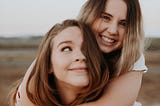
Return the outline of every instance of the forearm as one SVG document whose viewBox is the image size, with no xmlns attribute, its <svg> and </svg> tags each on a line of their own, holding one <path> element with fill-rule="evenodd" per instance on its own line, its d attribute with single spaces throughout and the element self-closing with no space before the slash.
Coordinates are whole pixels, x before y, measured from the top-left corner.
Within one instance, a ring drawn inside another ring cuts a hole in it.
<svg viewBox="0 0 160 106">
<path fill-rule="evenodd" d="M 124 74 L 117 78 L 116 78 L 109 83 L 108 86 L 108 87 L 105 92 L 103 96 L 98 100 L 94 102 L 91 102 L 86 104 L 78 105 L 81 106 L 132 106 L 137 97 L 139 90 L 140 90 L 142 77 L 143 72 L 128 72 Z"/>
<path fill-rule="evenodd" d="M 106 103 L 105 106 L 108 103 L 110 103 L 110 106 L 131 106 L 133 104 L 137 97 L 141 86 L 142 76 L 142 72 L 128 72 L 115 79 L 110 83 L 109 84 L 109 85 L 106 91 L 102 97 L 99 101 L 103 102 L 101 103 Z"/>
</svg>

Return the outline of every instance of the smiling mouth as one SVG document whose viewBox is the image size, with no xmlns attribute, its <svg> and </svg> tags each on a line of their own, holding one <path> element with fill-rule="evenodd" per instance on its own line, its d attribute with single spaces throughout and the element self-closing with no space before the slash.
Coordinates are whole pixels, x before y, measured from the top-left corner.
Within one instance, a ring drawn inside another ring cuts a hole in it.
<svg viewBox="0 0 160 106">
<path fill-rule="evenodd" d="M 106 43 L 113 44 L 117 41 L 116 40 L 109 38 L 103 35 L 99 35 L 102 40 Z"/>
</svg>

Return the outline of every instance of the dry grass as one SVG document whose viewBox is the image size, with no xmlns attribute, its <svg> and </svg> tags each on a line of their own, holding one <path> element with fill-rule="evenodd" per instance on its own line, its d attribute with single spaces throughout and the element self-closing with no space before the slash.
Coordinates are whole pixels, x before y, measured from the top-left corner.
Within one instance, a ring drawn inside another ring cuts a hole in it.
<svg viewBox="0 0 160 106">
<path fill-rule="evenodd" d="M 16 42 L 16 44 L 6 44 L 8 45 L 4 47 L 1 46 L 2 42 L 0 39 L 0 50 L 1 48 L 0 55 L 0 85 L 1 83 L 0 90 L 0 95 L 1 93 L 0 100 L 0 105 L 3 106 L 7 106 L 7 101 L 8 103 L 7 96 L 8 94 L 11 90 L 13 82 L 14 83 L 24 75 L 27 69 L 31 63 L 34 59 L 36 54 L 37 46 L 38 45 L 41 38 L 39 39 L 40 38 L 32 40 L 31 39 L 27 40 L 27 41 L 23 39 L 23 43 L 20 43 L 18 39 Z M 146 61 L 147 65 L 149 68 L 148 72 L 145 74 L 144 74 L 142 86 L 140 93 L 137 100 L 143 103 L 143 106 L 160 106 L 160 83 L 159 85 L 160 80 L 159 75 L 160 77 L 160 46 L 156 46 L 159 45 L 160 45 L 160 41 L 159 41 L 155 44 L 151 43 L 152 46 L 150 46 L 145 54 L 146 58 Z M 10 40 L 10 43 L 13 43 L 13 41 L 11 42 Z M 4 39 L 3 42 L 5 41 Z M 4 46 L 4 42 L 3 45 Z"/>
</svg>

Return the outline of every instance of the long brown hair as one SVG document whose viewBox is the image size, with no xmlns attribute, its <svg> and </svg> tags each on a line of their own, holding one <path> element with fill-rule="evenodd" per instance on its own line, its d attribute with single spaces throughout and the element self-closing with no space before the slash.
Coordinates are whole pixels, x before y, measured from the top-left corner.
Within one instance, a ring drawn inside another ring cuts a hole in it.
<svg viewBox="0 0 160 106">
<path fill-rule="evenodd" d="M 133 65 L 140 56 L 142 54 L 144 46 L 144 34 L 142 24 L 142 16 L 139 0 L 122 0 L 126 3 L 127 7 L 127 16 L 126 21 L 127 19 L 127 24 L 126 35 L 123 41 L 123 45 L 121 50 L 117 50 L 108 54 L 104 54 L 109 56 L 106 56 L 108 61 L 111 61 L 107 64 L 110 64 L 110 70 L 115 71 L 110 73 L 112 73 L 116 76 L 121 74 L 131 69 Z M 105 9 L 106 3 L 107 5 L 107 0 L 88 0 L 82 7 L 80 13 L 77 18 L 81 21 L 90 25 L 91 28 L 96 19 L 100 18 L 102 13 Z"/>
<path fill-rule="evenodd" d="M 63 106 L 64 104 L 58 96 L 57 97 L 58 93 L 55 84 L 54 75 L 48 73 L 51 67 L 51 53 L 53 44 L 53 40 L 55 36 L 63 30 L 68 27 L 76 26 L 77 27 L 82 31 L 83 37 L 82 51 L 85 56 L 87 60 L 88 71 L 89 79 L 89 85 L 77 95 L 77 98 L 71 103 L 67 105 L 71 106 L 81 104 L 81 103 L 93 101 L 98 99 L 102 93 L 108 81 L 109 76 L 109 72 L 105 61 L 102 55 L 92 31 L 87 25 L 81 22 L 79 22 L 75 20 L 66 20 L 60 24 L 57 24 L 53 26 L 45 36 L 41 43 L 39 47 L 39 51 L 36 58 L 36 62 L 34 67 L 28 79 L 26 89 L 27 95 L 30 101 L 36 105 L 45 106 Z"/>
</svg>

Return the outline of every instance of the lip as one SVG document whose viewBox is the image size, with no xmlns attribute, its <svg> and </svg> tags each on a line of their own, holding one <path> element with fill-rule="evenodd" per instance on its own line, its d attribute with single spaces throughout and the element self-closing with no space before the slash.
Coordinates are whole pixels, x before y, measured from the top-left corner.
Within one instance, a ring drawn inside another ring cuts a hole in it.
<svg viewBox="0 0 160 106">
<path fill-rule="evenodd" d="M 117 40 L 114 38 L 109 37 L 104 35 L 99 34 L 99 38 L 102 44 L 107 46 L 111 46 L 116 44 Z M 104 37 L 109 40 L 115 40 L 111 42 L 109 42 L 105 41 L 104 38 L 101 37 Z"/>
<path fill-rule="evenodd" d="M 87 67 L 77 67 L 75 68 L 70 68 L 67 70 L 71 71 L 82 72 L 87 71 Z"/>
</svg>

